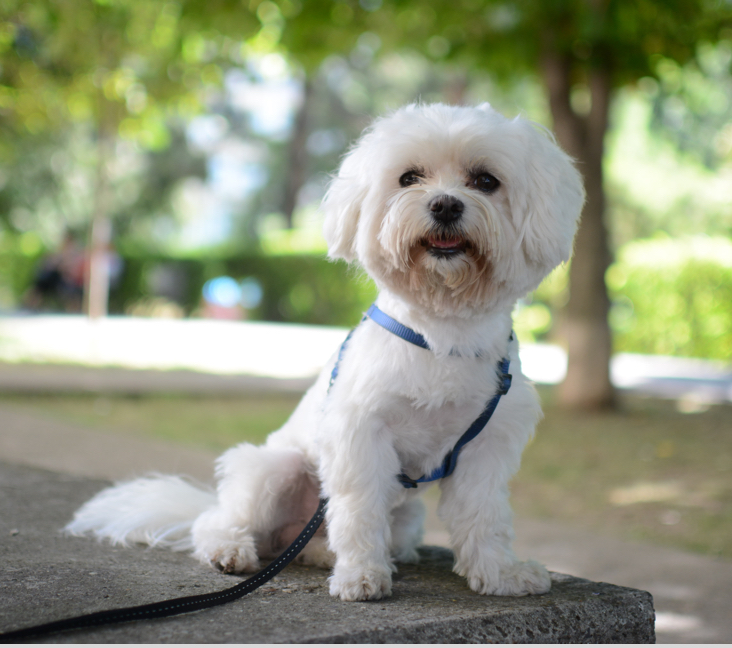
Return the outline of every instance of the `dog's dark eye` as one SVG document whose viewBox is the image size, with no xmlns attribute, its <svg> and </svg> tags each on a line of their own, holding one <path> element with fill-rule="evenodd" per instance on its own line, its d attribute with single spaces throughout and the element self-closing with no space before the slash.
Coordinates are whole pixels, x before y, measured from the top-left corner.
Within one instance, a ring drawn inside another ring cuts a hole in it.
<svg viewBox="0 0 732 648">
<path fill-rule="evenodd" d="M 413 170 L 405 173 L 400 177 L 399 182 L 401 187 L 407 187 L 413 185 L 418 184 L 422 178 L 419 172 Z"/>
<path fill-rule="evenodd" d="M 485 193 L 493 193 L 500 185 L 500 181 L 494 176 L 489 173 L 480 173 L 473 176 L 469 184 L 471 186 Z"/>
</svg>

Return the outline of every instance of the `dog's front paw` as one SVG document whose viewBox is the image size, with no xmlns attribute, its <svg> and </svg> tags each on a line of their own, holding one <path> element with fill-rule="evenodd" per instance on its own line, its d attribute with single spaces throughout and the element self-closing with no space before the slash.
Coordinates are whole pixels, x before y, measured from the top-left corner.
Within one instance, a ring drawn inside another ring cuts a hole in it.
<svg viewBox="0 0 732 648">
<path fill-rule="evenodd" d="M 334 597 L 338 597 L 344 601 L 355 601 L 378 600 L 391 595 L 391 568 L 387 566 L 375 566 L 368 568 L 349 568 L 336 566 L 333 574 L 330 578 L 330 594 Z"/>
<path fill-rule="evenodd" d="M 549 574 L 544 566 L 534 561 L 523 562 L 517 561 L 501 568 L 497 579 L 493 577 L 476 573 L 468 573 L 468 583 L 471 589 L 481 594 L 505 596 L 523 596 L 531 594 L 543 594 L 549 591 L 551 587 L 551 582 Z"/>
</svg>

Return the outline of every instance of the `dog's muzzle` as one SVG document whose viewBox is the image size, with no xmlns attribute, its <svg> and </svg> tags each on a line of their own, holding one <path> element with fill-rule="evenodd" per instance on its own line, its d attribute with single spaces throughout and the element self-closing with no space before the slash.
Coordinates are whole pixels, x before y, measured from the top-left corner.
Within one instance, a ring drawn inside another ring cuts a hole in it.
<svg viewBox="0 0 732 648">
<path fill-rule="evenodd" d="M 441 195 L 432 199 L 428 205 L 433 219 L 438 223 L 445 225 L 453 223 L 461 218 L 465 207 L 463 202 L 459 199 L 453 196 L 447 195 Z"/>
<path fill-rule="evenodd" d="M 464 253 L 469 246 L 468 242 L 462 235 L 458 226 L 463 214 L 465 206 L 461 199 L 445 194 L 434 198 L 429 202 L 428 206 L 434 225 L 429 235 L 422 239 L 421 243 L 431 255 L 440 258 L 445 258 Z"/>
</svg>

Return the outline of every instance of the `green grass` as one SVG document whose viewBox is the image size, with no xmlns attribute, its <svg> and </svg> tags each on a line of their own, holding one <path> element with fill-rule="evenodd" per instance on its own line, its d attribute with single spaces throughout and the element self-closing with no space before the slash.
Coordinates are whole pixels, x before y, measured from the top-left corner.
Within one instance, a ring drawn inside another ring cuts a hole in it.
<svg viewBox="0 0 732 648">
<path fill-rule="evenodd" d="M 47 415 L 59 420 L 91 427 L 166 439 L 220 451 L 244 440 L 261 444 L 268 434 L 282 425 L 300 400 L 299 396 L 276 394 L 259 394 L 247 397 L 229 398 L 154 396 L 150 397 L 118 398 L 83 396 L 17 396 L 0 398 L 0 407 L 4 404 L 27 411 Z"/>
<path fill-rule="evenodd" d="M 542 390 L 546 416 L 539 426 L 536 438 L 525 451 L 522 467 L 512 486 L 512 501 L 518 514 L 562 521 L 618 536 L 732 558 L 732 405 L 719 405 L 700 412 L 685 414 L 678 412 L 674 402 L 636 397 L 624 397 L 619 411 L 611 413 L 570 414 L 552 405 L 552 390 Z M 297 396 L 274 395 L 235 398 L 193 398 L 155 397 L 134 398 L 17 396 L 0 398 L 0 404 L 54 417 L 59 420 L 97 428 L 168 439 L 220 451 L 245 439 L 257 443 L 285 421 L 298 402 Z"/>
<path fill-rule="evenodd" d="M 716 405 L 704 411 L 685 414 L 678 412 L 674 402 L 640 397 L 624 397 L 619 411 L 611 413 L 570 414 L 550 405 L 545 406 L 546 418 L 540 424 L 535 438 L 525 451 L 521 469 L 512 486 L 512 501 L 517 512 L 524 515 L 566 521 L 624 537 L 732 558 L 732 405 Z M 551 401 L 551 393 L 546 389 L 543 402 Z"/>
</svg>

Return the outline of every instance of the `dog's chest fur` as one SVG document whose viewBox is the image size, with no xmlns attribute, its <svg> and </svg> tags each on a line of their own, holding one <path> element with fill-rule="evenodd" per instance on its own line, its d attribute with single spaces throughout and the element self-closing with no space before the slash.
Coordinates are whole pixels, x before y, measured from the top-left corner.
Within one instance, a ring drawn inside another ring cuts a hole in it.
<svg viewBox="0 0 732 648">
<path fill-rule="evenodd" d="M 489 353 L 484 357 L 439 355 L 411 344 L 367 320 L 359 326 L 342 355 L 338 377 L 324 403 L 324 411 L 331 413 L 346 410 L 358 410 L 371 419 L 371 428 L 378 428 L 381 435 L 387 435 L 400 458 L 403 470 L 413 470 L 415 477 L 436 467 L 458 439 L 479 415 L 498 389 L 498 360 L 509 352 L 507 335 L 502 344 L 503 353 Z"/>
</svg>

